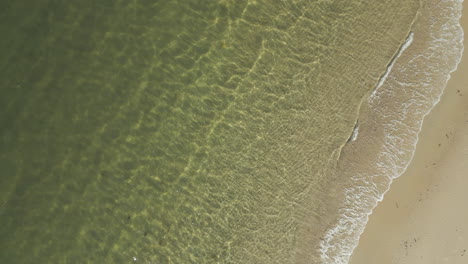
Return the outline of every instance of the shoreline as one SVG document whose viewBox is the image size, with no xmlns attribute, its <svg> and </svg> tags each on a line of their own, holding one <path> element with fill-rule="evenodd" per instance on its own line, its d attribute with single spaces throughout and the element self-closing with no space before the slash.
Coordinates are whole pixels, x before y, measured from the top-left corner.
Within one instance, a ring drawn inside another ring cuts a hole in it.
<svg viewBox="0 0 468 264">
<path fill-rule="evenodd" d="M 439 102 L 425 118 L 413 158 L 407 169 L 399 178 L 395 179 L 385 197 L 377 206 L 372 213 L 351 259 L 350 264 L 383 263 L 466 263 L 468 259 L 468 211 L 462 202 L 468 200 L 468 179 L 463 176 L 468 174 L 468 166 L 464 164 L 468 158 L 468 142 L 466 138 L 468 131 L 468 78 L 462 75 L 468 69 L 468 59 L 466 53 L 462 58 L 457 70 L 453 72 L 446 88 Z M 466 3 L 464 3 L 463 15 L 461 20 L 461 24 L 466 32 L 468 25 Z M 466 48 L 467 42 L 465 37 L 464 43 Z"/>
<path fill-rule="evenodd" d="M 429 1 L 421 10 L 418 19 L 412 27 L 414 41 L 396 62 L 385 83 L 378 89 L 372 93 L 359 115 L 359 137 L 354 141 L 350 141 L 342 150 L 334 178 L 344 180 L 331 182 L 329 192 L 332 198 L 341 201 L 337 209 L 339 218 L 330 224 L 320 243 L 320 252 L 323 263 L 348 263 L 357 245 L 372 212 L 388 191 L 393 181 L 407 171 L 416 151 L 420 132 L 427 117 L 439 103 L 445 91 L 451 74 L 456 70 L 462 54 L 462 30 L 459 24 L 463 2 L 457 1 L 440 2 L 436 1 Z"/>
</svg>

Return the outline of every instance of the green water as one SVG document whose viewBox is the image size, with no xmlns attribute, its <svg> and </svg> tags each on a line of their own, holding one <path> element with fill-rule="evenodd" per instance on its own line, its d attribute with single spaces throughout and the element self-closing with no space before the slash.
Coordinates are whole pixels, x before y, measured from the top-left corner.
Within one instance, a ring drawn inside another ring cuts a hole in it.
<svg viewBox="0 0 468 264">
<path fill-rule="evenodd" d="M 19 0 L 0 2 L 0 222 L 0 263 L 295 263 L 307 258 L 315 263 L 317 255 L 312 241 L 320 237 L 326 225 L 327 205 L 333 200 L 320 200 L 321 194 L 326 193 L 327 171 L 332 170 L 340 151 L 352 132 L 360 103 L 374 87 L 406 36 L 419 7 L 419 1 L 188 1 L 76 1 Z"/>
</svg>

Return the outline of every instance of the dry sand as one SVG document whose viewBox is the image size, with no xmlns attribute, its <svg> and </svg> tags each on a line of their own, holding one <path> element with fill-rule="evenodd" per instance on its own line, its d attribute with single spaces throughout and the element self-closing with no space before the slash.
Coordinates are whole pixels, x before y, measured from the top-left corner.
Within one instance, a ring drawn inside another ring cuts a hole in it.
<svg viewBox="0 0 468 264">
<path fill-rule="evenodd" d="M 399 178 L 395 180 L 384 199 L 375 209 L 370 218 L 359 244 L 352 257 L 351 264 L 387 264 L 391 263 L 406 264 L 439 264 L 444 263 L 457 264 L 468 264 L 468 43 L 465 37 L 465 54 L 456 72 L 452 76 L 440 102 L 425 119 L 414 158 L 407 171 Z M 468 32 L 468 4 L 464 3 L 462 22 L 466 36 Z"/>
</svg>

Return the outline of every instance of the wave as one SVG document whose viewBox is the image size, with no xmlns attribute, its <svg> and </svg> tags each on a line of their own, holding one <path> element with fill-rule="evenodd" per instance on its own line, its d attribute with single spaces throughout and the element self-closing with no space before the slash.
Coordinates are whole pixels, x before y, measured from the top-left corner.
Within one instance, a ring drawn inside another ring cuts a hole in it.
<svg viewBox="0 0 468 264">
<path fill-rule="evenodd" d="M 463 31 L 459 23 L 462 7 L 462 0 L 441 1 L 429 0 L 422 5 L 412 29 L 407 38 L 370 95 L 365 109 L 360 112 L 359 138 L 353 135 L 353 139 L 343 148 L 336 172 L 340 179 L 346 179 L 340 187 L 344 194 L 338 211 L 339 217 L 328 229 L 320 244 L 320 254 L 322 263 L 332 263 L 337 264 L 348 263 L 368 220 L 369 216 L 388 190 L 393 180 L 403 174 L 412 160 L 424 118 L 439 101 L 452 72 L 456 70 L 463 51 Z"/>
</svg>

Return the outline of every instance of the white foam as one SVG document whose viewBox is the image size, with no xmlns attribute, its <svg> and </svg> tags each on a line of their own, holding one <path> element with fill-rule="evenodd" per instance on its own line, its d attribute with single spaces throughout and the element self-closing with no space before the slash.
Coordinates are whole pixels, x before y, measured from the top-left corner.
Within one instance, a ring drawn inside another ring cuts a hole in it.
<svg viewBox="0 0 468 264">
<path fill-rule="evenodd" d="M 385 81 L 392 70 L 393 66 L 398 59 L 405 50 L 412 44 L 414 37 L 414 33 L 410 32 L 404 43 L 401 46 L 397 53 L 391 61 L 382 77 L 379 79 L 378 83 L 375 88 L 370 97 L 370 99 L 374 97 L 376 92 L 382 85 Z"/>
<path fill-rule="evenodd" d="M 438 2 L 434 0 L 429 3 L 426 16 L 432 18 L 428 26 L 419 33 L 417 28 L 408 37 L 378 83 L 369 100 L 369 108 L 373 110 L 370 114 L 381 123 L 375 124 L 381 126 L 384 131 L 384 136 L 370 136 L 366 134 L 353 144 L 371 144 L 377 142 L 383 142 L 377 156 L 371 157 L 375 167 L 372 172 L 359 167 L 359 164 L 347 164 L 343 166 L 354 166 L 353 175 L 342 175 L 351 179 L 345 190 L 345 200 L 339 212 L 340 216 L 338 220 L 327 232 L 320 245 L 320 250 L 322 263 L 331 264 L 343 264 L 348 263 L 372 211 L 390 187 L 391 182 L 405 171 L 413 157 L 424 118 L 439 101 L 452 72 L 456 70 L 463 50 L 463 31 L 459 23 L 463 1 L 458 0 L 442 1 Z M 429 45 L 422 49 L 418 49 L 419 54 L 408 60 L 404 63 L 397 60 L 409 46 L 425 32 L 429 32 Z M 383 104 L 400 94 L 406 94 L 404 100 L 397 110 Z"/>
<path fill-rule="evenodd" d="M 352 133 L 350 140 L 352 141 L 356 141 L 358 137 L 359 133 L 359 126 L 357 123 Z"/>
</svg>

